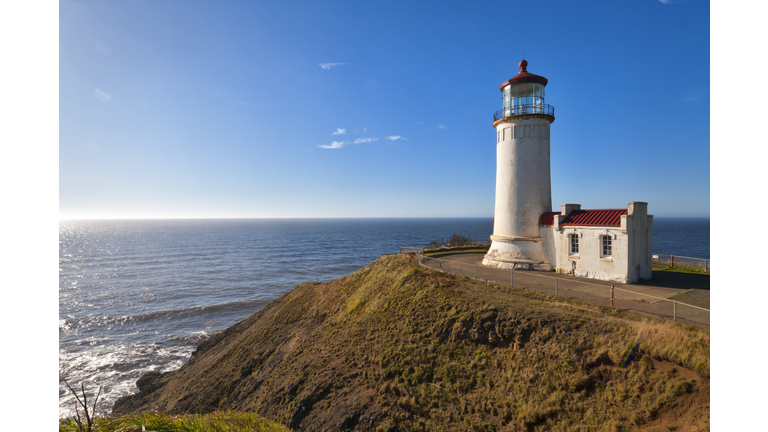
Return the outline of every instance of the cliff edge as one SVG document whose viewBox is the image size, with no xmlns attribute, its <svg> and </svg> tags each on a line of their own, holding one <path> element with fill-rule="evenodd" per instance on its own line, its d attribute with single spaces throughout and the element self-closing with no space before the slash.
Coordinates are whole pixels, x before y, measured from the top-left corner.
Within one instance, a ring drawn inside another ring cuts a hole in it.
<svg viewBox="0 0 768 432">
<path fill-rule="evenodd" d="M 202 343 L 178 372 L 146 374 L 137 382 L 140 392 L 115 401 L 114 415 L 156 410 L 166 413 L 206 413 L 218 410 L 255 412 L 299 431 L 344 430 L 367 431 L 446 430 L 644 430 L 650 427 L 707 428 L 709 417 L 709 334 L 675 324 L 527 291 L 463 279 L 419 267 L 413 255 L 386 256 L 348 276 L 327 283 L 303 283 L 248 318 Z"/>
</svg>

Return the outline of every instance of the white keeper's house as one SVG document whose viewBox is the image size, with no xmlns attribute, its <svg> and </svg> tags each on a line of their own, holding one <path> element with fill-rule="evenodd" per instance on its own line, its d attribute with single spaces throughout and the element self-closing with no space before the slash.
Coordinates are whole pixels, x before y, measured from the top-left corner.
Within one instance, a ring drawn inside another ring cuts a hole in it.
<svg viewBox="0 0 768 432">
<path fill-rule="evenodd" d="M 563 204 L 559 212 L 552 212 L 550 165 L 550 127 L 555 119 L 553 106 L 543 103 L 547 78 L 527 72 L 527 60 L 521 60 L 520 73 L 502 84 L 503 106 L 494 116 L 494 126 L 497 132 L 497 167 L 494 227 L 491 246 L 483 261 L 484 265 L 502 268 L 554 271 L 585 277 L 624 283 L 632 283 L 651 278 L 651 244 L 653 216 L 647 214 L 647 202 L 630 202 L 627 208 L 614 209 L 582 210 L 580 204 Z"/>
</svg>

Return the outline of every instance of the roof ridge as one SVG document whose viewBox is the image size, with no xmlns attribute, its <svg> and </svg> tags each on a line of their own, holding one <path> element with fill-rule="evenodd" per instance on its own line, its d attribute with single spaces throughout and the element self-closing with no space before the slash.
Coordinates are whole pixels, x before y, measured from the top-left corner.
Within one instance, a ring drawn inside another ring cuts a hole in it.
<svg viewBox="0 0 768 432">
<path fill-rule="evenodd" d="M 573 210 L 573 212 L 584 211 L 628 211 L 628 209 L 624 208 L 620 208 L 616 209 L 585 209 Z"/>
</svg>

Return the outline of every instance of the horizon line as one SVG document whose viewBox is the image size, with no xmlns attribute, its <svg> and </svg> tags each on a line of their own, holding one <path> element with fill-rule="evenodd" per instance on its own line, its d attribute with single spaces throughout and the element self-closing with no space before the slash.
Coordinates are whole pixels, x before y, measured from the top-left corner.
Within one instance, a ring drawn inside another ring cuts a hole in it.
<svg viewBox="0 0 768 432">
<path fill-rule="evenodd" d="M 75 220 L 209 220 L 232 219 L 454 219 L 458 218 L 475 219 L 485 218 L 493 220 L 494 216 L 279 216 L 275 217 L 229 216 L 204 217 L 194 216 L 151 216 L 149 217 L 59 217 L 58 221 Z M 654 217 L 673 218 L 711 218 L 710 215 L 700 216 L 693 215 L 677 216 L 650 215 Z"/>
</svg>

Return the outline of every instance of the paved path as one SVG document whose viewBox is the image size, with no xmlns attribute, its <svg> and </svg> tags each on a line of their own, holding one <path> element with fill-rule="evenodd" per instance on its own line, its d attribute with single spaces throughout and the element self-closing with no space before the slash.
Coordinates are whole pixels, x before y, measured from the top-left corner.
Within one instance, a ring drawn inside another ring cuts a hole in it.
<svg viewBox="0 0 768 432">
<path fill-rule="evenodd" d="M 615 307 L 682 322 L 708 331 L 710 314 L 708 309 L 685 303 L 684 296 L 676 298 L 675 302 L 665 300 L 694 290 L 698 296 L 704 295 L 708 306 L 709 288 L 709 277 L 665 272 L 654 272 L 652 280 L 637 284 L 624 284 L 572 276 L 560 273 L 550 272 L 499 269 L 482 265 L 483 253 L 469 253 L 420 258 L 420 265 L 457 275 L 499 284 L 507 285 L 511 283 L 515 286 L 545 293 L 589 302 L 606 306 L 613 303 Z M 615 287 L 612 300 L 610 285 Z"/>
<path fill-rule="evenodd" d="M 524 278 L 533 279 L 540 279 L 545 277 L 558 278 L 561 287 L 589 293 L 605 292 L 605 288 L 613 285 L 617 288 L 656 297 L 669 298 L 686 292 L 692 289 L 709 289 L 709 277 L 667 272 L 654 272 L 652 280 L 636 284 L 624 284 L 593 279 L 578 277 L 560 273 L 515 270 L 514 274 Z M 501 275 L 508 278 L 510 274 L 509 270 L 499 269 L 482 265 L 484 254 L 480 253 L 471 253 L 469 254 L 453 254 L 435 258 L 477 266 L 482 269 L 483 274 L 487 273 Z M 637 300 L 645 296 L 636 296 Z"/>
</svg>

